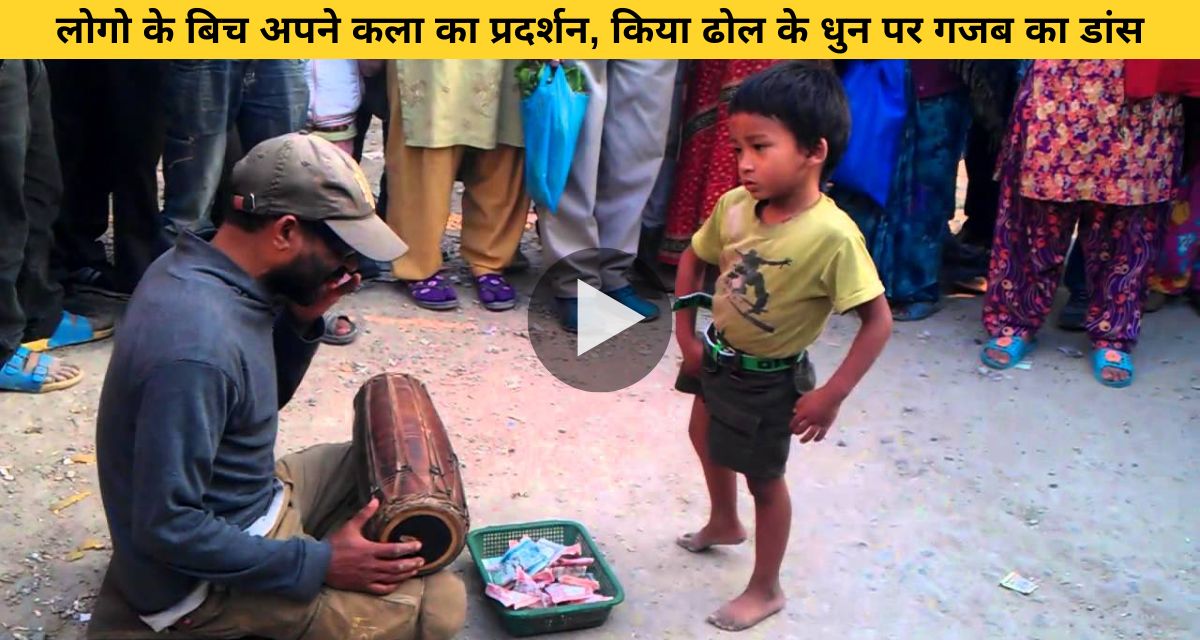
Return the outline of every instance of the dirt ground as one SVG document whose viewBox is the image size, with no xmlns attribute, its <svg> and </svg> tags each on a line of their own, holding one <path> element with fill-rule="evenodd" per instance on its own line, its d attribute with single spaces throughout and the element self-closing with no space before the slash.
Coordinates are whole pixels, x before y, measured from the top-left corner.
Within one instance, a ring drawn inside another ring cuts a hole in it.
<svg viewBox="0 0 1200 640">
<path fill-rule="evenodd" d="M 1190 639 L 1200 635 L 1200 317 L 1178 304 L 1148 318 L 1137 357 L 1138 382 L 1128 391 L 1105 390 L 1090 377 L 1084 338 L 1048 329 L 1029 369 L 996 374 L 979 368 L 979 300 L 958 298 L 930 321 L 899 326 L 882 359 L 849 401 L 825 443 L 794 448 L 788 476 L 796 509 L 783 582 L 791 600 L 785 612 L 743 638 L 865 639 L 886 638 Z M 697 557 L 673 546 L 674 537 L 704 521 L 707 497 L 685 432 L 690 400 L 671 389 L 679 361 L 674 345 L 651 375 L 626 391 L 592 395 L 558 382 L 540 366 L 527 340 L 524 307 L 499 315 L 480 309 L 469 286 L 461 287 L 464 311 L 438 314 L 416 310 L 391 283 L 372 283 L 342 305 L 363 322 L 365 334 L 349 347 L 322 347 L 295 399 L 282 413 L 279 454 L 350 436 L 351 396 L 367 377 L 383 371 L 412 372 L 427 383 L 462 460 L 473 526 L 558 518 L 586 524 L 615 568 L 628 596 L 603 628 L 577 634 L 581 638 L 714 638 L 727 636 L 705 625 L 703 617 L 741 589 L 751 569 L 753 544 Z M 111 345 L 102 342 L 62 353 L 85 368 L 89 378 L 72 390 L 39 397 L 0 394 L 0 638 L 81 638 L 109 552 L 92 453 L 95 410 Z M 503 638 L 466 553 L 453 568 L 466 576 L 470 598 L 467 639 Z M 856 322 L 839 317 L 813 351 L 820 375 L 827 376 L 850 344 Z M 1001 577 L 1015 569 L 1041 585 L 1028 597 L 997 586 Z M 754 523 L 747 493 L 741 508 L 748 525 Z M 515 280 L 526 294 L 534 283 L 529 274 Z M 378 148 L 367 155 L 377 173 Z"/>
</svg>

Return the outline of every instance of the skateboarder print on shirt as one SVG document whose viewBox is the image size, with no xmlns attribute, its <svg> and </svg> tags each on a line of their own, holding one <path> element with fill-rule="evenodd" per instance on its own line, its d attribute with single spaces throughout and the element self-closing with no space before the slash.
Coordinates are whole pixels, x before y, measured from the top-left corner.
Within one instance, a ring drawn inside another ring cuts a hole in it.
<svg viewBox="0 0 1200 640">
<path fill-rule="evenodd" d="M 731 295 L 732 306 L 748 321 L 765 332 L 771 333 L 775 332 L 775 327 L 754 316 L 762 315 L 766 312 L 770 293 L 766 290 L 765 279 L 759 268 L 768 266 L 775 267 L 789 266 L 793 260 L 789 258 L 782 260 L 769 260 L 759 255 L 757 250 L 752 249 L 745 253 L 735 250 L 739 257 L 738 261 L 725 276 L 726 284 Z M 754 298 L 752 303 L 749 296 L 750 289 L 754 291 Z"/>
</svg>

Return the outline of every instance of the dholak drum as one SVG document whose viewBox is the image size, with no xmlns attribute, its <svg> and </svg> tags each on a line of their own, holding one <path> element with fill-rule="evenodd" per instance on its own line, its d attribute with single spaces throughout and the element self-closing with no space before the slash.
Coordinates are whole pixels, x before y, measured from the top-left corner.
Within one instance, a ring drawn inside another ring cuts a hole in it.
<svg viewBox="0 0 1200 640">
<path fill-rule="evenodd" d="M 380 500 L 379 509 L 364 528 L 364 535 L 377 542 L 399 542 L 413 537 L 422 543 L 420 555 L 426 562 L 418 574 L 426 575 L 444 568 L 462 552 L 469 527 L 469 517 L 458 462 L 445 429 L 423 384 L 415 378 L 404 374 L 388 373 L 376 376 L 364 383 L 355 398 L 355 439 L 365 460 L 361 466 L 367 476 L 360 485 Z"/>
</svg>

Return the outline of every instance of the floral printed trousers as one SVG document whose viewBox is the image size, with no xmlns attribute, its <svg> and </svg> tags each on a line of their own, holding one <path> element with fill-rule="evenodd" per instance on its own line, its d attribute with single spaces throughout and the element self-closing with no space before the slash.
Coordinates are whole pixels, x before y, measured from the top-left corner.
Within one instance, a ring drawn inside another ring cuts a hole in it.
<svg viewBox="0 0 1200 640">
<path fill-rule="evenodd" d="M 991 337 L 1012 336 L 1027 338 L 1037 333 L 1051 310 L 1075 224 L 1079 221 L 1090 303 L 1085 327 L 1094 346 L 1131 351 L 1139 335 L 1147 282 L 1160 243 L 1167 203 L 1138 206 L 1118 206 L 1087 202 L 1063 203 L 1035 200 L 1014 195 L 1011 183 L 1003 185 L 983 315 L 984 326 Z"/>
</svg>

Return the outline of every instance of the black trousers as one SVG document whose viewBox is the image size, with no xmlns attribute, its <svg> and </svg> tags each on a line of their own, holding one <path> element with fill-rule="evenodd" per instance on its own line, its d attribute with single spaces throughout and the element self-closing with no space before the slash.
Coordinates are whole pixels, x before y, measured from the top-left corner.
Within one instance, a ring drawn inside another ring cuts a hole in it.
<svg viewBox="0 0 1200 640">
<path fill-rule="evenodd" d="M 968 176 L 968 184 L 964 207 L 966 218 L 963 228 L 963 238 L 966 243 L 990 249 L 995 230 L 1000 192 L 1000 184 L 993 178 L 1000 148 L 994 145 L 991 134 L 983 127 L 977 123 L 970 127 L 965 155 L 965 163 Z"/>
<path fill-rule="evenodd" d="M 355 160 L 361 162 L 366 136 L 373 117 L 382 120 L 383 143 L 386 148 L 388 125 L 388 119 L 390 114 L 387 91 L 386 72 L 381 72 L 374 76 L 364 79 L 364 94 L 356 119 L 356 125 L 357 135 L 354 141 L 354 151 L 353 156 Z M 386 173 L 380 179 L 379 192 L 376 202 L 376 211 L 381 218 L 385 216 L 387 206 Z"/>
<path fill-rule="evenodd" d="M 50 253 L 53 242 L 52 227 L 60 205 L 62 182 L 55 146 L 50 103 L 50 89 L 42 61 L 0 60 L 0 363 L 7 361 L 21 342 L 49 337 L 58 325 L 62 311 L 62 289 L 50 274 Z"/>
<path fill-rule="evenodd" d="M 170 245 L 161 223 L 156 166 L 164 148 L 165 123 L 162 94 L 164 63 L 151 60 L 58 60 L 46 62 L 52 89 L 52 110 L 58 151 L 65 185 L 61 210 L 55 226 L 56 244 L 53 259 L 56 270 L 66 273 L 87 267 L 108 271 L 108 259 L 100 239 L 108 230 L 111 195 L 114 251 L 114 283 L 118 289 L 130 293 L 150 263 Z"/>
</svg>

